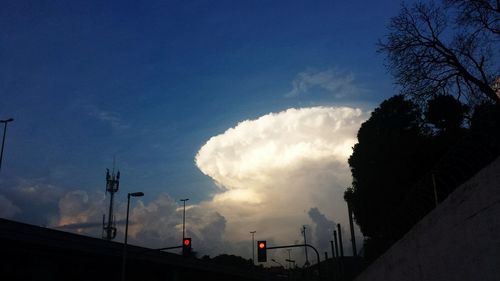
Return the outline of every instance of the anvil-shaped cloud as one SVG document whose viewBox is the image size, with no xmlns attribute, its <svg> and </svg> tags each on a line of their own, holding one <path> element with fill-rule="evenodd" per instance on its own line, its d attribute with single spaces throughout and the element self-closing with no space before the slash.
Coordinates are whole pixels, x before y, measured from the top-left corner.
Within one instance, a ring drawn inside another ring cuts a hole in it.
<svg viewBox="0 0 500 281">
<path fill-rule="evenodd" d="M 208 140 L 199 150 L 195 159 L 197 167 L 220 187 L 219 192 L 212 197 L 197 204 L 190 204 L 187 210 L 186 234 L 194 239 L 196 251 L 202 254 L 216 255 L 222 253 L 229 253 L 251 258 L 250 236 L 249 231 L 257 230 L 255 238 L 268 240 L 270 245 L 302 243 L 301 226 L 307 225 L 308 242 L 318 247 L 321 252 L 327 251 L 335 221 L 347 228 L 347 213 L 342 194 L 351 181 L 347 160 L 352 150 L 360 124 L 367 118 L 367 113 L 360 109 L 347 107 L 310 107 L 312 108 L 290 109 L 277 113 L 271 113 L 254 120 L 247 120 Z M 164 247 L 180 240 L 182 227 L 182 206 L 167 194 L 162 194 L 145 205 L 140 199 L 130 213 L 129 239 L 131 243 L 155 248 Z M 58 201 L 59 214 L 51 224 L 59 228 L 91 235 L 99 234 L 101 215 L 106 212 L 107 200 L 102 192 L 90 192 L 76 190 L 64 194 Z M 125 202 L 117 200 L 115 206 L 118 223 L 126 219 L 119 214 L 125 214 Z M 10 211 L 1 213 L 13 215 L 21 210 L 12 204 Z M 295 250 L 292 257 L 301 262 L 302 250 Z M 349 253 L 347 236 L 344 240 L 345 252 Z M 120 226 L 117 239 L 122 240 L 123 230 Z M 27 188 L 32 193 L 38 193 L 36 188 Z M 281 252 L 270 252 L 271 257 Z"/>
<path fill-rule="evenodd" d="M 310 107 L 312 108 L 290 109 L 277 113 L 271 113 L 254 120 L 247 120 L 210 139 L 201 148 L 196 156 L 196 164 L 203 173 L 212 178 L 220 189 L 220 193 L 216 194 L 212 201 L 202 203 L 207 208 L 214 209 L 227 219 L 226 238 L 234 241 L 247 240 L 251 230 L 257 230 L 256 237 L 282 243 L 293 243 L 300 239 L 300 227 L 305 224 L 314 224 L 307 212 L 312 208 L 320 210 L 330 219 L 347 225 L 347 214 L 342 193 L 351 181 L 347 160 L 356 141 L 356 134 L 361 124 L 367 117 L 367 113 L 360 109 L 347 107 Z M 313 233 L 313 240 L 323 240 L 315 234 Z"/>
</svg>

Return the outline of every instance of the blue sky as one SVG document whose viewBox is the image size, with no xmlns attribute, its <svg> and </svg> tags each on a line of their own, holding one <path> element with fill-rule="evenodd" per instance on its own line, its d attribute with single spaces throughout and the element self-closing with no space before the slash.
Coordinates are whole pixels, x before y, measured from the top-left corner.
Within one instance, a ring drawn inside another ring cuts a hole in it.
<svg viewBox="0 0 500 281">
<path fill-rule="evenodd" d="M 49 223 L 36 207 L 38 203 L 31 204 L 16 193 L 17 187 L 29 185 L 57 189 L 53 196 L 63 196 L 64 192 L 75 190 L 104 191 L 105 168 L 112 168 L 113 156 L 122 174 L 122 193 L 140 190 L 147 194 L 142 200 L 146 205 L 163 192 L 175 199 L 189 197 L 194 204 L 208 200 L 220 190 L 211 178 L 202 173 L 195 163 L 195 157 L 200 149 L 211 137 L 221 134 L 244 120 L 252 120 L 272 112 L 281 112 L 291 108 L 319 106 L 347 106 L 370 110 L 384 99 L 397 92 L 383 65 L 383 56 L 376 53 L 376 43 L 385 33 L 390 18 L 398 13 L 400 5 L 397 1 L 331 1 L 2 1 L 0 12 L 0 118 L 14 117 L 15 121 L 9 124 L 2 169 L 0 173 L 0 194 L 21 210 L 10 218 L 37 224 Z M 57 203 L 40 206 L 57 214 Z"/>
</svg>

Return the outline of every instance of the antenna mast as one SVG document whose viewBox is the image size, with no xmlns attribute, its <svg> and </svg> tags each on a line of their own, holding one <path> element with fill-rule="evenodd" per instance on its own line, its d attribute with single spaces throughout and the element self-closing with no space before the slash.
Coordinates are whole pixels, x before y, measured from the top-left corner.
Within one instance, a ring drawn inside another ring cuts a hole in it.
<svg viewBox="0 0 500 281">
<path fill-rule="evenodd" d="M 113 170 L 110 175 L 109 169 L 106 169 L 106 192 L 110 194 L 110 203 L 109 207 L 108 220 L 106 225 L 105 222 L 105 215 L 103 215 L 103 231 L 102 235 L 103 239 L 110 241 L 116 237 L 116 231 L 117 233 L 115 218 L 113 214 L 113 210 L 114 194 L 118 191 L 119 187 L 120 172 L 118 171 L 115 175 L 114 166 L 113 162 Z"/>
</svg>

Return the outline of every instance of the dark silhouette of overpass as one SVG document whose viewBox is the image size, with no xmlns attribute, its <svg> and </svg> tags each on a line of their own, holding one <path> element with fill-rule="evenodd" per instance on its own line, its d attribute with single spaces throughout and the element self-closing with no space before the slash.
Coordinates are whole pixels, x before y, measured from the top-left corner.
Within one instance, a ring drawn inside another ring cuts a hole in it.
<svg viewBox="0 0 500 281">
<path fill-rule="evenodd" d="M 46 228 L 25 224 L 4 219 L 0 219 L 0 269 L 0 280 L 9 280 L 91 280 L 118 281 L 121 277 L 121 268 L 123 244 Z M 283 280 L 266 272 L 257 270 L 249 270 L 220 265 L 193 258 L 187 258 L 176 254 L 152 250 L 147 248 L 128 245 L 127 281 L 170 280 L 257 280 Z"/>
</svg>

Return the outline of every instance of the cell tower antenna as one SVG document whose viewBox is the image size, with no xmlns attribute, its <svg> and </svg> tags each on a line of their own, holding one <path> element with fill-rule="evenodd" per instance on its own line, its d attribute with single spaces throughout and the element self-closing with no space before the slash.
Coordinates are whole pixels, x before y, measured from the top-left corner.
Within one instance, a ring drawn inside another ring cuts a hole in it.
<svg viewBox="0 0 500 281">
<path fill-rule="evenodd" d="M 114 194 L 118 191 L 119 187 L 120 173 L 119 169 L 115 175 L 115 157 L 113 157 L 113 169 L 111 173 L 110 173 L 109 169 L 106 169 L 106 193 L 110 193 L 110 202 L 109 206 L 108 219 L 106 224 L 105 221 L 105 215 L 103 215 L 103 231 L 102 235 L 103 239 L 105 239 L 109 241 L 115 238 L 117 233 L 116 224 L 115 218 L 113 212 Z"/>
<path fill-rule="evenodd" d="M 306 227 L 304 224 L 301 231 L 302 232 L 304 239 L 304 245 L 306 261 L 304 265 L 305 267 L 306 265 L 306 267 L 310 265 L 310 263 L 308 259 L 308 255 L 307 248 L 305 245 L 307 244 L 306 235 Z"/>
</svg>

